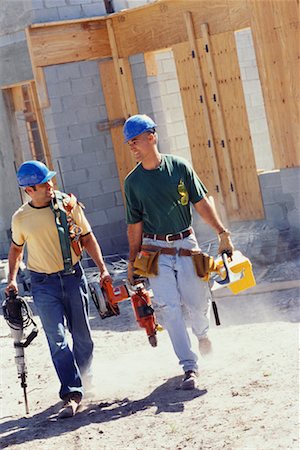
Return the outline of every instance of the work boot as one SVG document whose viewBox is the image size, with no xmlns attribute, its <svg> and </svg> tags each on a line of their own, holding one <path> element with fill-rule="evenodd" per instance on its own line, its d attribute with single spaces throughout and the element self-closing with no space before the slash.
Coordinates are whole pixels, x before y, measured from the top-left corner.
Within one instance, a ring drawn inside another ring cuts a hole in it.
<svg viewBox="0 0 300 450">
<path fill-rule="evenodd" d="M 182 382 L 181 387 L 182 390 L 192 390 L 198 387 L 198 375 L 195 371 L 191 370 L 189 370 L 185 372 L 185 375 Z"/>
<path fill-rule="evenodd" d="M 80 406 L 81 399 L 82 397 L 80 393 L 74 392 L 76 393 L 71 393 L 67 395 L 64 399 L 64 404 L 61 410 L 59 411 L 58 416 L 59 419 L 69 418 L 74 416 L 78 411 Z"/>
<path fill-rule="evenodd" d="M 212 352 L 212 344 L 210 340 L 207 336 L 203 337 L 200 337 L 198 341 L 199 343 L 199 350 L 201 355 L 204 356 L 208 355 L 209 354 Z"/>
</svg>

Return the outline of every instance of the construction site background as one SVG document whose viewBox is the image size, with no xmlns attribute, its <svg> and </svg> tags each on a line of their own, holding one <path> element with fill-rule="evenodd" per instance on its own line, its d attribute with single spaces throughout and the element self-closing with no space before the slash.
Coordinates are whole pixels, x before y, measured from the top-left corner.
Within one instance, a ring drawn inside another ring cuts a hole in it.
<svg viewBox="0 0 300 450">
<path fill-rule="evenodd" d="M 124 217 L 124 204 L 109 130 L 100 132 L 97 128 L 98 122 L 107 121 L 107 113 L 98 68 L 98 60 L 76 62 L 45 67 L 45 75 L 50 104 L 43 112 L 48 141 L 59 187 L 68 192 L 72 192 L 85 204 L 87 216 L 106 255 L 127 253 L 126 227 Z M 241 75 L 264 208 L 265 218 L 259 225 L 271 227 L 281 239 L 294 241 L 299 235 L 300 204 L 299 199 L 300 171 L 299 167 L 275 170 L 263 99 L 250 28 L 235 33 Z M 107 2 L 96 0 L 3 0 L 0 19 L 0 81 L 1 87 L 33 78 L 24 29 L 28 24 L 106 15 L 108 3 L 114 11 L 141 6 L 149 2 L 140 0 Z M 187 133 L 172 50 L 156 53 L 157 75 L 149 77 L 146 73 L 144 55 L 133 55 L 130 60 L 139 111 L 149 114 L 158 124 L 160 151 L 173 153 L 191 159 Z M 0 112 L 1 116 L 0 135 L 2 144 L 0 152 L 0 257 L 5 260 L 10 244 L 10 224 L 11 216 L 21 203 L 20 193 L 16 185 L 13 147 L 14 143 L 10 131 L 7 107 L 1 95 L 0 100 Z M 22 150 L 26 160 L 31 158 L 30 148 L 22 114 L 15 113 Z M 194 225 L 199 242 L 204 242 L 212 238 L 211 231 L 195 216 Z M 232 230 L 243 224 L 231 224 Z"/>
</svg>

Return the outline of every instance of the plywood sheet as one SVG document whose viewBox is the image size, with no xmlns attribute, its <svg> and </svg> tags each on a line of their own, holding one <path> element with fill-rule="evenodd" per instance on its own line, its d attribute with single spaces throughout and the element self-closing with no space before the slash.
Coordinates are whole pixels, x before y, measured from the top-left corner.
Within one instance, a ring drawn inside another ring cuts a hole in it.
<svg viewBox="0 0 300 450">
<path fill-rule="evenodd" d="M 265 104 L 274 159 L 276 168 L 280 168 L 300 166 L 300 147 L 299 110 L 300 88 L 299 77 L 300 69 L 299 46 L 299 12 L 296 0 L 290 0 L 283 2 L 251 2 L 251 25 Z"/>
<path fill-rule="evenodd" d="M 173 47 L 173 50 L 183 107 L 189 140 L 193 166 L 198 175 L 206 186 L 209 192 L 214 198 L 218 208 L 219 204 L 218 191 L 221 188 L 217 184 L 213 171 L 211 151 L 208 144 L 208 140 L 209 136 L 205 124 L 204 112 L 200 97 L 204 95 L 197 81 L 189 43 L 182 43 Z"/>
<path fill-rule="evenodd" d="M 229 32 L 210 37 L 211 47 L 210 49 L 214 63 L 219 96 L 214 90 L 209 68 L 206 64 L 206 54 L 202 37 L 199 41 L 199 46 L 202 50 L 201 55 L 204 76 L 211 113 L 221 177 L 229 217 L 233 220 L 256 220 L 264 217 L 260 188 L 257 176 L 256 166 L 247 115 L 237 56 L 234 36 L 233 32 Z M 229 151 L 232 168 L 236 193 L 238 198 L 239 210 L 233 210 L 229 196 L 229 180 L 224 158 Z M 222 141 L 224 137 L 219 126 L 217 110 L 219 102 L 221 104 L 228 144 L 228 148 L 224 147 Z"/>
</svg>

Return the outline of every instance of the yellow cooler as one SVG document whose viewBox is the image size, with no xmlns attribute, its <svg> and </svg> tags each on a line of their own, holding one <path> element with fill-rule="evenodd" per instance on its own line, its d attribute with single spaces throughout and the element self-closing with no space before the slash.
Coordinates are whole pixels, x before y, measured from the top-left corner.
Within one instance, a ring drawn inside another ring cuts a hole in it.
<svg viewBox="0 0 300 450">
<path fill-rule="evenodd" d="M 254 277 L 252 269 L 252 265 L 249 259 L 244 256 L 240 251 L 234 251 L 232 256 L 232 260 L 228 262 L 229 269 L 234 273 L 239 273 L 243 271 L 243 277 L 239 280 L 226 285 L 231 291 L 234 295 L 240 292 L 250 288 L 256 285 L 255 277 Z M 224 271 L 222 270 L 223 262 L 222 258 L 220 257 L 216 259 L 216 264 L 220 267 L 221 275 L 222 277 Z"/>
</svg>

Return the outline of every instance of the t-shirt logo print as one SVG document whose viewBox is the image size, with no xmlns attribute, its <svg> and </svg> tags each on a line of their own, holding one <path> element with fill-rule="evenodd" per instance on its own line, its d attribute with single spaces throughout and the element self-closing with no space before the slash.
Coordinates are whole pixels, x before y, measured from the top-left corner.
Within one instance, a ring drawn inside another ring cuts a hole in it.
<svg viewBox="0 0 300 450">
<path fill-rule="evenodd" d="M 181 205 L 186 206 L 189 202 L 189 196 L 186 188 L 184 183 L 182 179 L 180 179 L 177 189 L 180 196 L 180 198 L 178 201 Z"/>
</svg>

